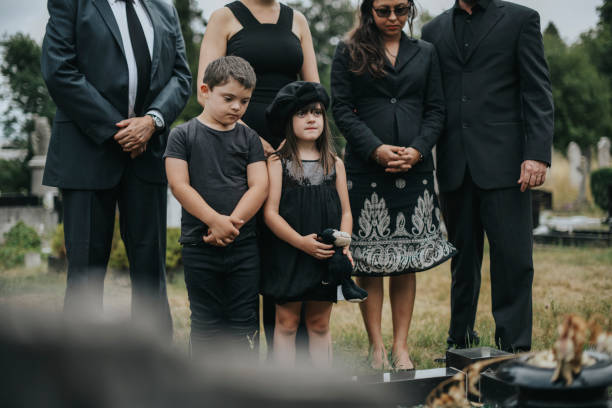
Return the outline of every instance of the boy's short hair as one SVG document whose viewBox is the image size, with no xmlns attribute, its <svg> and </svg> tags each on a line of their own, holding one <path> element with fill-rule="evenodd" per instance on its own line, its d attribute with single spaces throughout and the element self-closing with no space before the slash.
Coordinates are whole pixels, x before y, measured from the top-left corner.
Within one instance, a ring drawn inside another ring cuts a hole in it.
<svg viewBox="0 0 612 408">
<path fill-rule="evenodd" d="M 250 64 L 244 59 L 237 56 L 224 56 L 212 61 L 207 67 L 203 79 L 203 83 L 207 84 L 211 90 L 216 86 L 224 85 L 232 79 L 237 80 L 245 89 L 254 89 L 256 82 L 256 75 Z"/>
</svg>

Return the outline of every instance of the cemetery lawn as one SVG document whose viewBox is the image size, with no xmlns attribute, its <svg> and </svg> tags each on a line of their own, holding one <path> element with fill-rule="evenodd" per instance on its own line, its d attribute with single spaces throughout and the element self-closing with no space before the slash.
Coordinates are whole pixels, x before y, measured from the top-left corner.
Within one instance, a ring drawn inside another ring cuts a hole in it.
<svg viewBox="0 0 612 408">
<path fill-rule="evenodd" d="M 612 307 L 612 248 L 578 248 L 543 246 L 536 246 L 534 255 L 535 273 L 533 296 L 534 317 L 533 322 L 533 348 L 537 350 L 549 348 L 556 338 L 556 329 L 564 314 L 575 313 L 586 317 L 598 313 L 609 318 Z M 409 339 L 411 356 L 417 368 L 422 369 L 438 367 L 434 359 L 444 355 L 446 334 L 449 320 L 450 261 L 436 268 L 417 274 L 417 296 Z M 61 311 L 65 282 L 65 274 L 19 268 L 0 272 L 0 304 L 51 311 Z M 346 369 L 356 374 L 370 373 L 367 363 L 368 344 L 358 305 L 340 301 L 334 308 L 331 320 L 335 366 Z M 169 299 L 174 321 L 176 348 L 186 353 L 189 333 L 189 309 L 183 277 L 180 271 L 171 275 L 168 289 Z M 107 275 L 105 294 L 105 311 L 123 318 L 129 315 L 130 284 L 126 273 L 112 272 Z M 490 310 L 491 301 L 488 257 L 484 255 L 482 283 L 476 329 L 481 337 L 481 345 L 494 346 L 494 324 Z M 389 351 L 391 346 L 392 330 L 389 301 L 386 296 L 383 312 L 383 335 Z"/>
</svg>

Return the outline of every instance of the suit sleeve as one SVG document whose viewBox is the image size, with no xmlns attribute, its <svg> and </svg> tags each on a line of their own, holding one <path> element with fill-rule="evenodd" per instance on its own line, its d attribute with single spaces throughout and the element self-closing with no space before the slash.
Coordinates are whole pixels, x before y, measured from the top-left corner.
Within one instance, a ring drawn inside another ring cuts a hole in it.
<svg viewBox="0 0 612 408">
<path fill-rule="evenodd" d="M 349 56 L 347 47 L 341 42 L 337 48 L 332 63 L 331 78 L 332 110 L 335 122 L 339 129 L 347 140 L 350 145 L 352 151 L 359 155 L 363 160 L 368 161 L 376 148 L 383 143 L 364 122 L 358 116 L 355 109 L 353 84 L 351 82 L 351 72 L 349 66 Z"/>
<path fill-rule="evenodd" d="M 76 12 L 73 0 L 48 0 L 48 9 L 50 17 L 47 26 L 42 48 L 41 67 L 42 75 L 47 85 L 50 95 L 60 110 L 76 123 L 80 130 L 97 144 L 101 144 L 112 137 L 118 130 L 115 124 L 124 119 L 123 115 L 89 83 L 84 73 L 80 72 L 77 60 L 75 30 Z"/>
<path fill-rule="evenodd" d="M 174 30 L 176 41 L 176 50 L 173 73 L 170 79 L 148 108 L 150 110 L 156 110 L 162 113 L 166 126 L 172 124 L 184 108 L 189 98 L 191 90 L 191 75 L 186 56 L 185 46 L 176 9 L 173 6 L 174 26 Z M 166 61 L 161 61 L 161 63 L 166 63 Z"/>
<path fill-rule="evenodd" d="M 445 119 L 445 102 L 440 69 L 438 57 L 434 47 L 430 45 L 431 53 L 430 65 L 427 80 L 424 103 L 423 118 L 421 126 L 421 131 L 419 135 L 412 144 L 412 147 L 416 148 L 424 158 L 430 154 L 442 131 Z"/>
<path fill-rule="evenodd" d="M 536 160 L 550 164 L 554 127 L 554 111 L 550 77 L 547 63 L 545 59 L 542 36 L 540 30 L 540 18 L 538 13 L 534 11 L 523 24 L 519 37 L 518 46 L 518 59 L 525 138 L 524 160 Z"/>
</svg>

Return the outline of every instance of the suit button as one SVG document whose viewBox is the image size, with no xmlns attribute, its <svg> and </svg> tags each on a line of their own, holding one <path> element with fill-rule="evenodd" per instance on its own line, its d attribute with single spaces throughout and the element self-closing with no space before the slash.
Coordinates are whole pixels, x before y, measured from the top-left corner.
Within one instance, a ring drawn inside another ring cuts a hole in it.
<svg viewBox="0 0 612 408">
<path fill-rule="evenodd" d="M 466 96 L 462 96 L 461 101 L 464 102 L 464 103 L 469 101 L 469 98 Z"/>
<path fill-rule="evenodd" d="M 391 98 L 390 101 L 391 104 L 395 104 L 397 101 L 397 99 L 395 98 Z"/>
</svg>

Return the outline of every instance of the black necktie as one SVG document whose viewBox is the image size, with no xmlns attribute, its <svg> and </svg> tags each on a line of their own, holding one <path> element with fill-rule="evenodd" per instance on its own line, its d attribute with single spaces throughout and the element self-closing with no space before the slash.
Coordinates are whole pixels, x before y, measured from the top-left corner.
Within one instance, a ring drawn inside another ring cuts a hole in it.
<svg viewBox="0 0 612 408">
<path fill-rule="evenodd" d="M 128 27 L 134 55 L 136 62 L 138 74 L 138 82 L 137 93 L 134 108 L 135 116 L 142 116 L 143 110 L 144 100 L 148 91 L 150 83 L 151 67 L 151 59 L 145 35 L 139 19 L 133 4 L 133 0 L 120 0 L 126 2 L 126 11 Z"/>
</svg>

